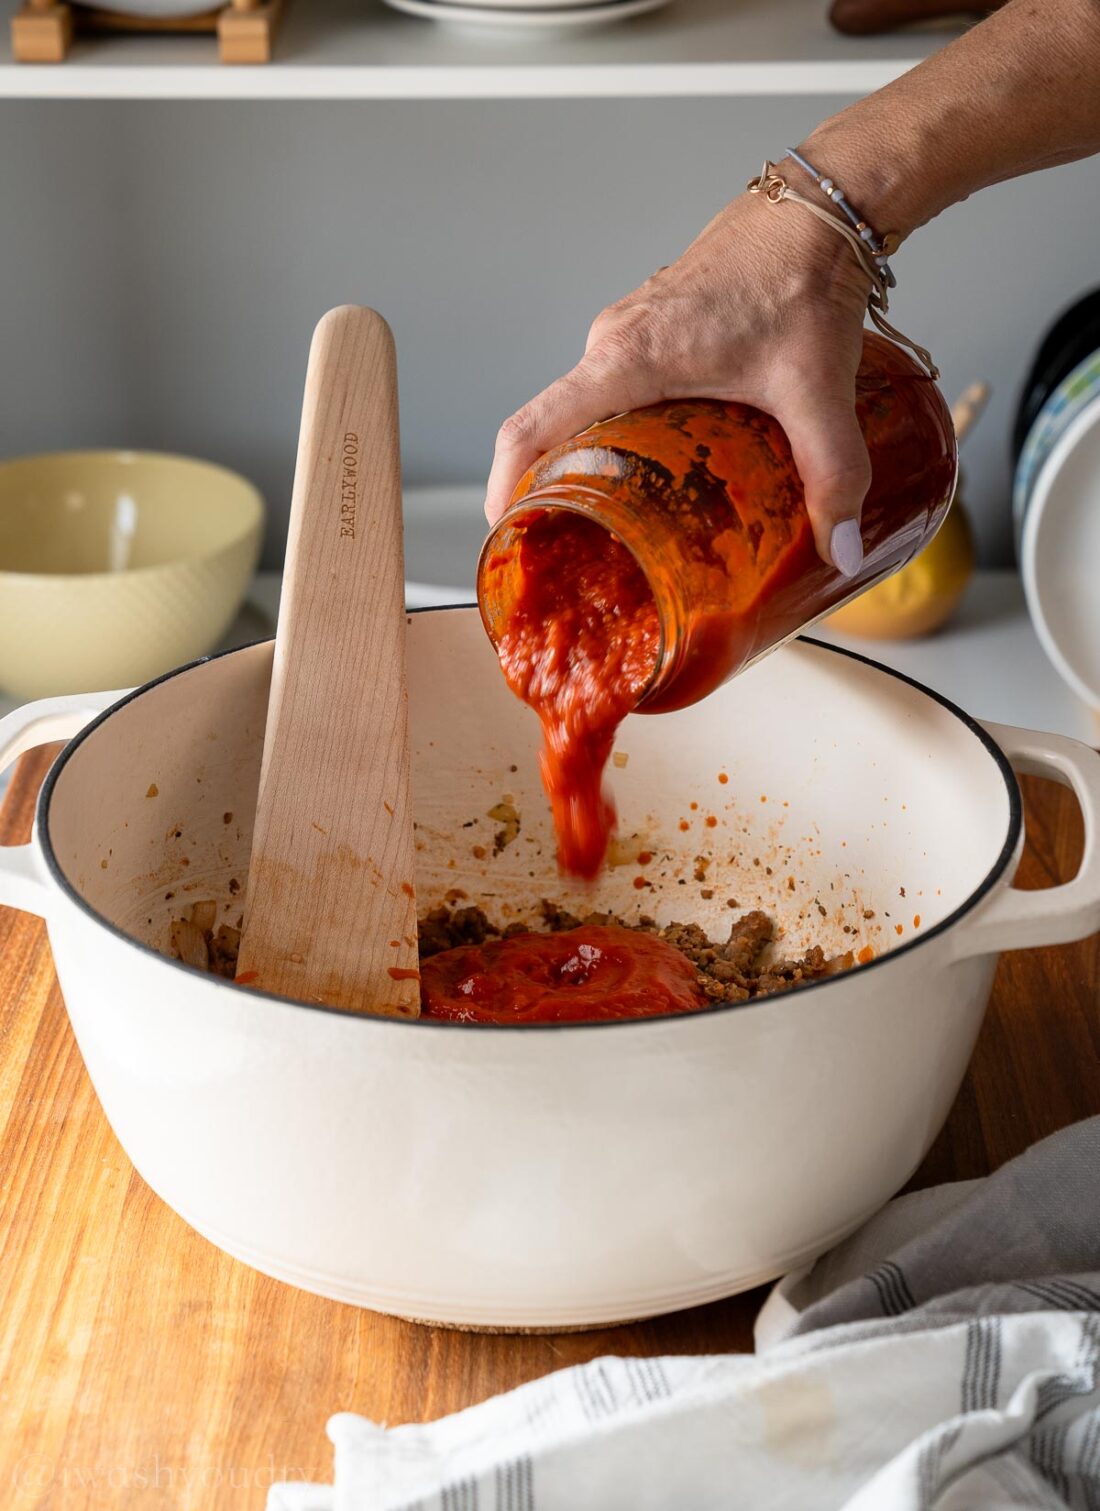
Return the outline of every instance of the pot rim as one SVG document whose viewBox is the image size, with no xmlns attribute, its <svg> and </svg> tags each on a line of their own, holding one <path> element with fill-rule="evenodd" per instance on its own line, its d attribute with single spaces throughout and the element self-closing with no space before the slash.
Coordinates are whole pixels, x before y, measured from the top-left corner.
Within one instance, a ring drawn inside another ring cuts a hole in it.
<svg viewBox="0 0 1100 1511">
<path fill-rule="evenodd" d="M 62 893 L 92 920 L 131 948 L 215 986 L 288 1007 L 323 1013 L 397 1031 L 428 1029 L 441 1032 L 531 1034 L 627 1029 L 644 1030 L 647 1025 L 705 1021 L 720 1013 L 777 1011 L 792 995 L 784 991 L 745 1002 L 713 1003 L 690 1012 L 660 1014 L 643 1018 L 581 1022 L 526 1023 L 462 1023 L 444 1019 L 390 1017 L 291 998 L 235 983 L 165 955 L 127 933 L 92 907 L 76 890 L 62 871 L 49 836 L 49 808 L 59 776 L 82 743 L 113 715 L 154 688 L 201 665 L 270 642 L 268 638 L 196 659 L 140 686 L 103 711 L 68 742 L 49 770 L 36 803 L 35 824 L 38 842 L 51 877 Z M 1001 773 L 1009 803 L 1008 829 L 1002 848 L 986 876 L 958 907 L 926 932 L 856 968 L 861 976 L 921 948 L 954 927 L 986 897 L 1000 879 L 1015 853 L 1023 822 L 1022 798 L 1015 772 L 1001 748 L 981 724 L 946 697 L 905 674 L 860 653 L 807 636 L 798 636 L 795 641 L 856 661 L 912 687 L 948 711 L 976 737 Z M 846 971 L 796 987 L 797 997 L 841 986 L 855 971 Z M 406 615 L 478 609 L 475 603 L 406 610 Z"/>
</svg>

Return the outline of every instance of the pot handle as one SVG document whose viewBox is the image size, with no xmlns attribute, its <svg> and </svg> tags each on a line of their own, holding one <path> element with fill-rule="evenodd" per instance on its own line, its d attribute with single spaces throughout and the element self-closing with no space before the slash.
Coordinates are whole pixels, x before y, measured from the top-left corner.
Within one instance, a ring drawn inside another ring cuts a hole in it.
<svg viewBox="0 0 1100 1511">
<path fill-rule="evenodd" d="M 29 749 L 58 740 L 71 738 L 102 712 L 127 694 L 114 690 L 100 693 L 69 695 L 42 699 L 23 706 L 0 720 L 0 775 Z M 20 846 L 0 846 L 0 904 L 44 916 L 47 891 L 46 872 L 34 843 Z"/>
<path fill-rule="evenodd" d="M 983 726 L 1002 749 L 1017 772 L 1057 781 L 1072 788 L 1080 805 L 1084 823 L 1084 848 L 1079 870 L 1070 882 L 1038 890 L 1002 889 L 977 910 L 957 931 L 956 958 L 1073 941 L 1090 936 L 1100 925 L 1100 754 L 1078 741 L 1051 733 L 1040 733 L 983 721 Z"/>
</svg>

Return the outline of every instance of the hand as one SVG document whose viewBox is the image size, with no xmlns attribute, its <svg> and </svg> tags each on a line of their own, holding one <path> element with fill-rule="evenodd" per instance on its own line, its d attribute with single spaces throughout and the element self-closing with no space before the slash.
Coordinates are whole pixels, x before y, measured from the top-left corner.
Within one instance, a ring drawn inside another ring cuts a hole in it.
<svg viewBox="0 0 1100 1511">
<path fill-rule="evenodd" d="M 759 196 L 744 194 L 724 209 L 675 263 L 652 276 L 638 290 L 603 311 L 591 326 L 584 356 L 577 365 L 507 420 L 498 434 L 485 507 L 490 524 L 502 514 L 520 477 L 540 454 L 604 418 L 668 398 L 707 397 L 745 402 L 772 414 L 786 430 L 803 485 L 819 554 L 847 575 L 855 575 L 863 558 L 857 520 L 870 480 L 870 464 L 854 410 L 854 382 L 862 351 L 862 329 L 869 283 L 845 241 L 796 204 L 770 205 Z"/>
</svg>

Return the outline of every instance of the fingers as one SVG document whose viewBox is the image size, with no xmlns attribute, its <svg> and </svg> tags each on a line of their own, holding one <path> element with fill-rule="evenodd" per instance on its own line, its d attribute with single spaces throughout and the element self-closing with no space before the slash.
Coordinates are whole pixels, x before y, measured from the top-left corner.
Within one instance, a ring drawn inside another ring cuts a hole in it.
<svg viewBox="0 0 1100 1511">
<path fill-rule="evenodd" d="M 786 431 L 800 477 L 819 555 L 848 578 L 858 575 L 864 552 L 859 527 L 860 510 L 872 477 L 869 456 L 856 418 L 851 384 L 839 392 L 834 383 L 822 381 L 800 385 L 792 403 L 776 416 Z"/>
<path fill-rule="evenodd" d="M 509 418 L 499 430 L 484 509 L 490 524 L 494 524 L 507 507 L 517 481 L 541 454 L 600 420 L 663 397 L 659 387 L 646 370 L 631 366 L 628 362 L 601 356 L 597 348 L 592 348 L 572 371 L 559 379 Z"/>
</svg>

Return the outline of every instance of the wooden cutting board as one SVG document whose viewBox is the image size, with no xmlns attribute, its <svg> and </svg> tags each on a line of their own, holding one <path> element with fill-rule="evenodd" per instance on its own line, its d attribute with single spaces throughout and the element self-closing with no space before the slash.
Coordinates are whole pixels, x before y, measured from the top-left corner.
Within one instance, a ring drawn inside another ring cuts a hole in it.
<svg viewBox="0 0 1100 1511">
<path fill-rule="evenodd" d="M 640 1355 L 747 1350 L 762 1292 L 629 1327 L 555 1336 L 481 1336 L 411 1325 L 298 1292 L 219 1254 L 154 1197 L 130 1166 L 99 1109 L 68 1025 L 41 922 L 0 908 L 0 1502 L 8 1511 L 152 1508 L 178 1511 L 262 1511 L 269 1483 L 285 1478 L 331 1480 L 331 1454 L 323 1429 L 330 1413 L 349 1409 L 389 1423 L 432 1419 L 560 1367 L 612 1352 Z M 1071 1121 L 1100 1112 L 1100 936 L 1081 944 L 1005 957 L 970 1072 L 946 1126 L 913 1185 L 979 1176 Z M 1080 821 L 1073 799 L 1060 787 L 1028 779 L 1025 783 L 1029 842 L 1020 883 L 1038 887 L 1069 877 L 1081 853 Z M 53 752 L 39 750 L 23 758 L 0 814 L 0 843 L 19 843 L 29 835 L 34 798 Z"/>
</svg>

